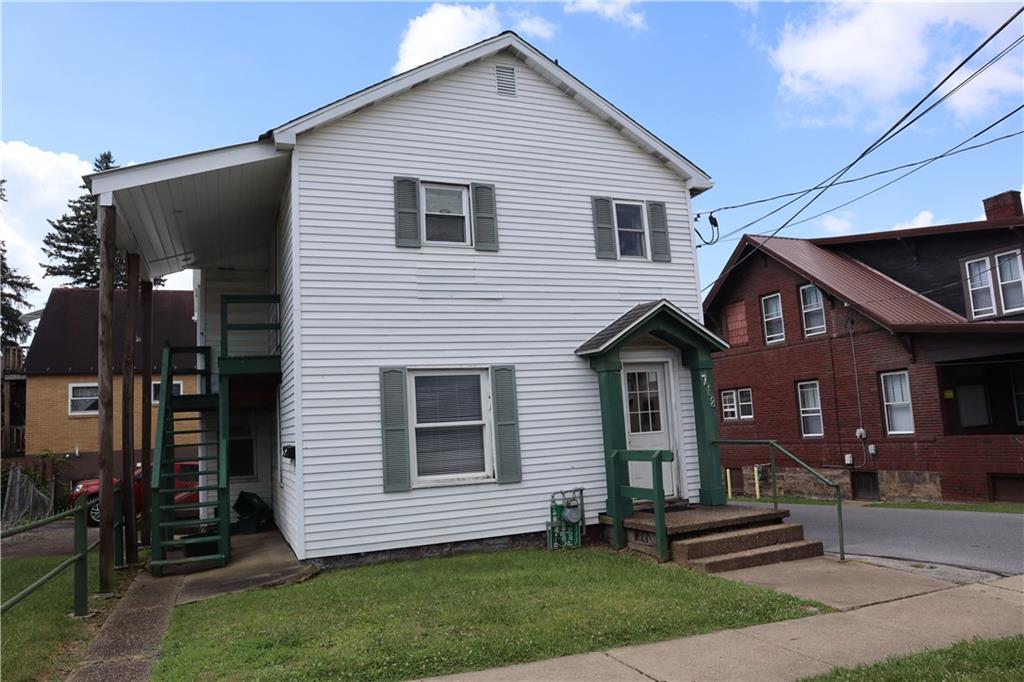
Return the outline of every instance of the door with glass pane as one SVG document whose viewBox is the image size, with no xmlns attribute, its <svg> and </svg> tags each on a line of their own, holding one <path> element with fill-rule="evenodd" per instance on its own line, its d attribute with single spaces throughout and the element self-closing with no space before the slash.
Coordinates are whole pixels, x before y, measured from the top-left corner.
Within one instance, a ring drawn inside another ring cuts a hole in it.
<svg viewBox="0 0 1024 682">
<path fill-rule="evenodd" d="M 674 450 L 672 427 L 674 414 L 665 363 L 624 363 L 623 368 L 623 389 L 627 437 L 627 448 L 635 450 L 661 449 Z M 650 488 L 652 484 L 651 465 L 646 463 L 630 463 L 630 485 Z M 682 453 L 674 452 L 676 461 L 663 464 L 663 485 L 666 495 L 676 495 L 676 479 L 675 472 Z"/>
</svg>

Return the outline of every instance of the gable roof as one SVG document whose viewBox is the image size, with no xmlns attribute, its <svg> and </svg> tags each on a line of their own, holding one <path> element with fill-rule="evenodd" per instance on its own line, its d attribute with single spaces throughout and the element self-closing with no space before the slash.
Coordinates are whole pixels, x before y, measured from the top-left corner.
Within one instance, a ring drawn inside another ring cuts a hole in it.
<svg viewBox="0 0 1024 682">
<path fill-rule="evenodd" d="M 638 304 L 591 337 L 577 348 L 575 353 L 583 357 L 602 354 L 649 320 L 662 312 L 666 312 L 703 338 L 718 351 L 728 348 L 728 344 L 689 315 L 666 299 L 659 299 Z"/>
<path fill-rule="evenodd" d="M 756 249 L 773 258 L 831 295 L 844 301 L 859 312 L 891 332 L 1024 332 L 1024 322 L 1006 321 L 992 321 L 972 322 L 897 281 L 855 259 L 819 246 L 817 240 L 751 235 L 744 235 L 704 302 L 704 311 L 710 310 L 732 271 L 749 249 Z"/>
<path fill-rule="evenodd" d="M 98 289 L 55 288 L 51 291 L 41 319 L 36 329 L 25 363 L 25 374 L 95 375 L 98 355 Z M 159 373 L 163 345 L 191 346 L 196 344 L 196 327 L 193 319 L 193 295 L 191 291 L 154 290 L 152 306 L 153 324 L 151 346 L 155 373 Z M 120 289 L 114 291 L 113 328 L 113 346 L 114 372 L 119 373 L 123 370 L 124 322 L 126 290 Z M 186 372 L 195 369 L 195 355 L 178 355 L 175 360 L 175 367 Z M 137 321 L 137 335 L 141 335 L 142 321 L 140 317 Z M 136 357 L 141 360 L 141 350 L 136 348 Z"/>
<path fill-rule="evenodd" d="M 709 175 L 680 153 L 573 76 L 569 72 L 512 31 L 505 31 L 495 36 L 392 77 L 296 118 L 268 131 L 260 139 L 272 138 L 277 148 L 289 148 L 295 144 L 296 135 L 330 124 L 385 99 L 398 95 L 422 84 L 442 77 L 465 66 L 502 52 L 507 52 L 538 73 L 585 109 L 602 119 L 643 150 L 652 155 L 686 181 L 693 197 L 713 186 Z"/>
<path fill-rule="evenodd" d="M 808 241 L 820 246 L 827 246 L 867 242 L 908 239 L 1007 228 L 1024 227 L 1024 217 L 1015 216 L 993 220 L 984 220 L 953 224 L 935 225 L 923 227 L 852 234 L 829 237 L 813 238 Z"/>
</svg>

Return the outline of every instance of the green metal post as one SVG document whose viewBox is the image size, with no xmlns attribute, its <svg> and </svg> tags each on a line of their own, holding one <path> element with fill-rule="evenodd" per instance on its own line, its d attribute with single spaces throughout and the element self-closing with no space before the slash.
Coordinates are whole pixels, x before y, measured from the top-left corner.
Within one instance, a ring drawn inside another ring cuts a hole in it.
<svg viewBox="0 0 1024 682">
<path fill-rule="evenodd" d="M 120 495 L 120 485 L 115 487 L 114 505 L 114 561 L 116 567 L 121 568 L 126 567 L 126 558 L 124 552 L 124 530 L 123 507 Z"/>
<path fill-rule="evenodd" d="M 837 512 L 838 532 L 838 539 L 840 554 L 840 560 L 845 562 L 845 555 L 844 532 L 843 526 L 842 503 L 843 496 L 841 486 L 836 485 Z"/>
<path fill-rule="evenodd" d="M 223 555 L 225 563 L 230 557 L 230 533 L 229 466 L 228 449 L 230 445 L 230 381 L 228 376 L 221 374 L 219 378 L 218 419 L 218 486 L 217 493 L 218 533 L 219 537 L 218 546 L 219 553 Z M 226 305 L 222 297 L 222 311 L 226 310 Z"/>
<path fill-rule="evenodd" d="M 668 561 L 670 558 L 668 546 L 665 513 L 665 502 L 663 480 L 662 458 L 660 453 L 654 456 L 651 462 L 652 468 L 652 488 L 656 535 L 656 544 L 659 561 Z"/>
<path fill-rule="evenodd" d="M 774 510 L 778 511 L 778 496 L 777 477 L 776 466 L 775 447 L 774 443 L 769 447 L 770 459 L 770 464 L 772 479 L 772 489 Z"/>
<path fill-rule="evenodd" d="M 718 416 L 716 406 L 716 393 L 712 369 L 712 360 L 708 351 L 696 348 L 686 353 L 687 364 L 690 370 L 698 451 L 698 457 L 701 485 L 699 493 L 701 505 L 719 506 L 727 504 L 725 487 L 722 483 L 720 475 L 721 464 L 719 447 L 717 441 Z"/>
<path fill-rule="evenodd" d="M 74 616 L 83 618 L 88 612 L 88 545 L 87 524 L 88 510 L 86 496 L 82 494 L 76 502 L 74 517 L 74 552 L 76 556 L 74 568 Z"/>
</svg>

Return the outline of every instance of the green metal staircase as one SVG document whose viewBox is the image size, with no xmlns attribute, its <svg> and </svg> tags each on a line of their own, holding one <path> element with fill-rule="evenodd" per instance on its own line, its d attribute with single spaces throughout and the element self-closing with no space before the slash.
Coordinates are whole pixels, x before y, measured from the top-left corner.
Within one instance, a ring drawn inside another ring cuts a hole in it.
<svg viewBox="0 0 1024 682">
<path fill-rule="evenodd" d="M 228 429 L 228 393 L 224 385 L 218 394 L 211 392 L 211 350 L 208 346 L 164 347 L 161 365 L 161 395 L 157 423 L 158 427 L 151 482 L 151 544 L 150 573 L 159 576 L 167 566 L 202 563 L 223 566 L 230 560 L 230 522 L 229 477 L 227 457 Z M 172 396 L 175 355 L 199 355 L 204 361 L 200 370 L 200 394 Z M 197 485 L 189 487 L 178 485 L 184 479 L 193 479 Z M 204 545 L 200 553 L 185 551 L 188 546 Z M 209 427 L 210 416 L 216 416 L 217 427 Z M 179 465 L 199 464 L 198 479 L 194 468 Z M 183 500 L 194 492 L 199 499 Z M 198 454 L 185 454 L 192 449 L 200 450 Z"/>
</svg>

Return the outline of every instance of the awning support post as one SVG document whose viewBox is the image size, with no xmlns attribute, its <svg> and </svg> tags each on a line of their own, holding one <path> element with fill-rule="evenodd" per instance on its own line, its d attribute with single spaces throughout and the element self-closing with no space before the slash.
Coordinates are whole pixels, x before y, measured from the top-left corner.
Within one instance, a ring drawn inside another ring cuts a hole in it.
<svg viewBox="0 0 1024 682">
<path fill-rule="evenodd" d="M 139 255 L 127 253 L 126 260 L 127 283 L 124 322 L 124 342 L 122 370 L 122 480 L 121 490 L 124 524 L 126 564 L 131 565 L 138 563 L 138 552 L 136 522 L 136 503 L 133 484 L 135 467 L 134 396 L 135 374 L 136 317 L 139 294 Z M 145 395 L 147 386 L 143 384 L 142 391 Z"/>
<path fill-rule="evenodd" d="M 109 196 L 100 195 L 98 203 L 99 272 L 98 329 L 98 356 L 97 360 L 98 388 L 99 504 L 100 508 L 99 551 L 99 593 L 110 593 L 113 587 L 114 567 L 114 535 L 113 432 L 113 390 L 112 386 L 113 364 L 113 311 L 116 231 L 116 211 Z"/>
</svg>

